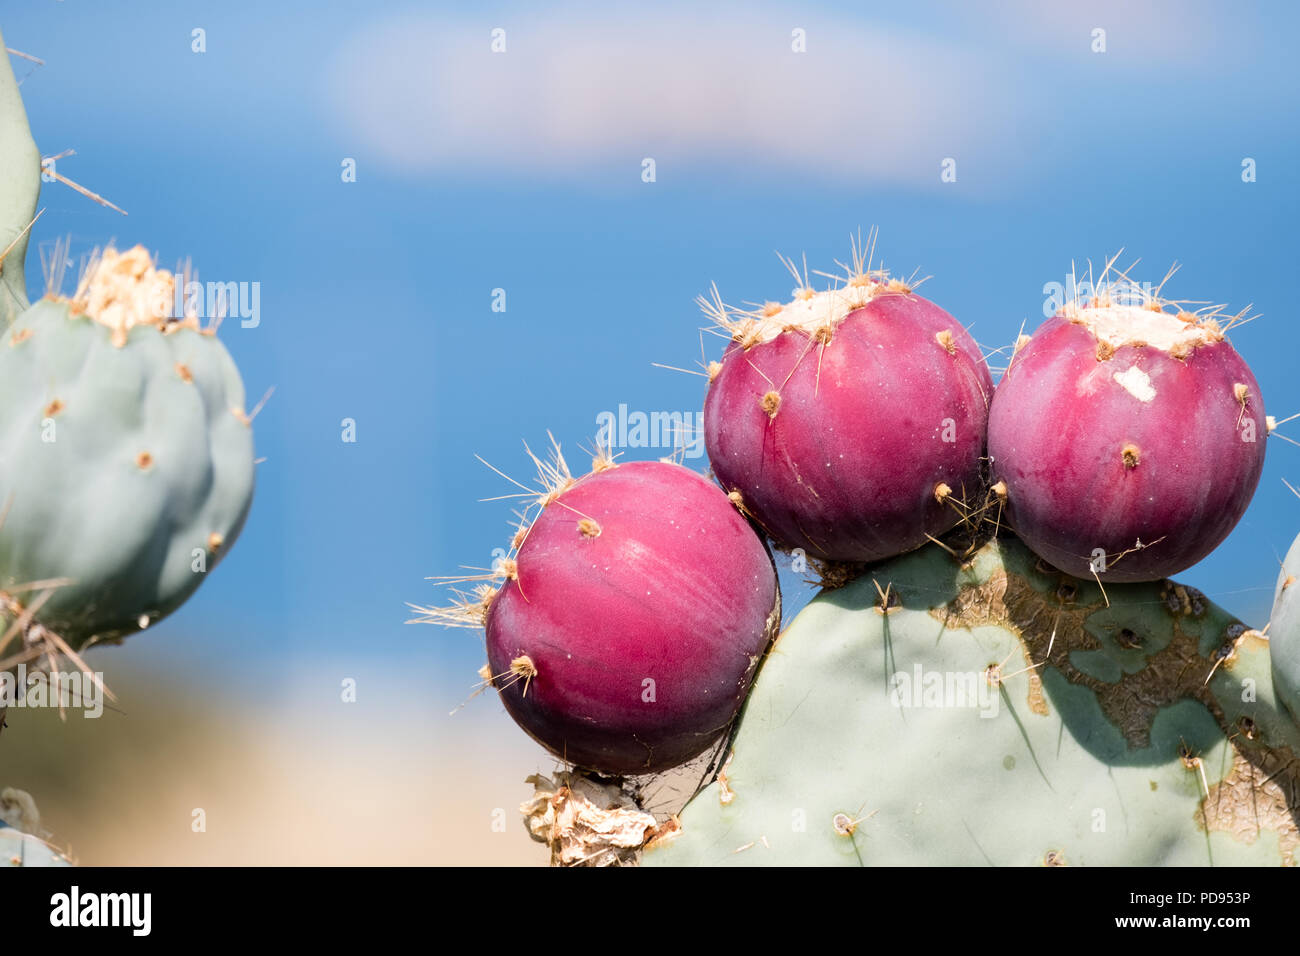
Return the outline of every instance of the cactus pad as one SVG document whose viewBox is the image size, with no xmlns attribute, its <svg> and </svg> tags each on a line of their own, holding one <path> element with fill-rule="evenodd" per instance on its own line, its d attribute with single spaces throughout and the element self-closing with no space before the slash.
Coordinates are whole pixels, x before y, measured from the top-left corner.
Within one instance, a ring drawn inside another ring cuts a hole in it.
<svg viewBox="0 0 1300 956">
<path fill-rule="evenodd" d="M 1269 630 L 1270 653 L 1273 678 L 1279 698 L 1300 724 L 1300 537 L 1296 538 L 1287 555 L 1279 576 Z"/>
<path fill-rule="evenodd" d="M 34 217 L 40 185 L 41 164 L 40 156 L 31 135 L 22 101 L 5 50 L 4 37 L 0 35 L 0 172 L 0 255 L 0 328 L 9 324 L 28 304 L 25 288 L 24 265 L 29 226 Z"/>
<path fill-rule="evenodd" d="M 1296 864 L 1300 847 L 1300 730 L 1279 708 L 1270 679 L 1267 642 L 1191 589 L 1164 582 L 1107 586 L 1072 579 L 1041 563 L 1013 537 L 989 542 L 963 565 L 936 545 L 877 566 L 839 590 L 823 592 L 784 631 L 760 671 L 721 775 L 685 806 L 677 833 L 650 845 L 644 864 L 1115 865 Z"/>
</svg>

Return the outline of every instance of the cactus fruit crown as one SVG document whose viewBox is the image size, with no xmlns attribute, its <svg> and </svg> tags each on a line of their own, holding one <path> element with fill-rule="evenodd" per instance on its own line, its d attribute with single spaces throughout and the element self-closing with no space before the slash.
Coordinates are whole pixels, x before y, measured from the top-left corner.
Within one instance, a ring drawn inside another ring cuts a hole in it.
<svg viewBox="0 0 1300 956">
<path fill-rule="evenodd" d="M 525 510 L 516 513 L 517 521 L 507 554 L 482 574 L 464 576 L 432 577 L 428 579 L 452 586 L 452 601 L 446 606 L 407 605 L 419 615 L 407 622 L 479 629 L 485 627 L 489 610 L 502 582 L 517 578 L 516 557 L 540 511 L 555 502 L 567 491 L 593 476 L 617 467 L 616 458 L 609 446 L 597 442 L 592 451 L 591 470 L 585 474 L 574 477 L 555 437 L 548 432 L 552 447 L 548 458 L 541 458 L 525 443 L 525 450 L 537 470 L 537 488 L 530 488 L 479 458 L 489 468 L 524 491 L 510 496 L 526 499 Z M 579 523 L 580 532 L 587 537 L 597 537 L 602 529 L 593 519 L 583 518 Z M 531 678 L 531 663 L 521 658 L 511 670 L 516 678 Z M 480 672 L 486 689 L 492 682 L 491 675 Z M 469 592 L 455 587 L 460 584 L 473 584 Z M 496 675 L 505 679 L 511 674 Z"/>
<path fill-rule="evenodd" d="M 802 273 L 790 258 L 779 256 L 798 284 L 789 303 L 767 302 L 757 308 L 743 309 L 723 303 L 715 284 L 711 298 L 699 297 L 697 302 L 704 313 L 725 333 L 747 350 L 758 344 L 769 342 L 786 332 L 801 332 L 824 346 L 829 343 L 837 326 L 850 314 L 883 293 L 909 295 L 920 281 L 891 278 L 886 270 L 872 267 L 876 234 L 873 229 L 865 246 L 859 241 L 852 241 L 850 264 L 836 262 L 846 272 L 843 277 L 821 272 L 813 272 L 830 280 L 832 285 L 820 291 L 812 287 L 805 262 Z M 708 368 L 710 382 L 722 367 L 713 361 Z"/>
<path fill-rule="evenodd" d="M 72 297 L 65 299 L 58 294 L 62 281 L 59 265 L 67 259 L 60 255 L 47 276 L 47 297 L 68 302 L 70 317 L 84 315 L 111 330 L 111 343 L 118 348 L 125 346 L 130 331 L 137 326 L 151 326 L 166 334 L 185 327 L 207 335 L 214 335 L 220 320 L 219 316 L 208 328 L 201 328 L 194 307 L 187 300 L 185 314 L 179 317 L 172 316 L 177 276 L 164 269 L 158 269 L 153 258 L 141 244 L 120 253 L 112 246 L 94 252 L 82 273 Z M 182 288 L 188 285 L 192 277 L 187 266 L 180 276 Z"/>
<path fill-rule="evenodd" d="M 1228 331 L 1257 317 L 1250 315 L 1250 307 L 1234 314 L 1227 313 L 1224 305 L 1195 303 L 1164 298 L 1160 292 L 1179 267 L 1176 263 L 1157 287 L 1153 290 L 1131 279 L 1129 273 L 1137 262 L 1124 269 L 1115 267 L 1122 250 L 1106 260 L 1099 279 L 1092 281 L 1092 266 L 1089 262 L 1089 281 L 1081 284 L 1074 282 L 1074 295 L 1060 307 L 1059 314 L 1071 323 L 1087 328 L 1097 340 L 1097 359 L 1104 362 L 1123 346 L 1150 347 L 1159 349 L 1180 360 L 1186 360 L 1197 347 L 1223 341 Z M 1021 334 L 1015 344 L 1014 352 L 1018 353 L 1031 337 Z"/>
</svg>

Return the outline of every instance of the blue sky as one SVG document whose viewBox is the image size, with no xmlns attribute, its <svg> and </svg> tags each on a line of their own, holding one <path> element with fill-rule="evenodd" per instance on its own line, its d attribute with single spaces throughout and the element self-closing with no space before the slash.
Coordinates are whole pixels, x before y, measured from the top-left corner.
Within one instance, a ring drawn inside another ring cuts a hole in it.
<svg viewBox="0 0 1300 956">
<path fill-rule="evenodd" d="M 406 603 L 439 599 L 427 577 L 485 564 L 509 536 L 510 503 L 478 500 L 510 491 L 475 455 L 521 477 L 530 472 L 521 441 L 544 446 L 548 429 L 580 460 L 602 410 L 698 410 L 703 380 L 651 365 L 692 366 L 701 356 L 696 297 L 714 281 L 731 301 L 786 297 L 790 287 L 775 250 L 828 270 L 848 253 L 848 235 L 877 226 L 885 265 L 930 276 L 922 292 L 958 317 L 990 351 L 1042 321 L 1043 285 L 1120 249 L 1143 262 L 1134 276 L 1158 281 L 1175 260 L 1183 267 L 1166 292 L 1263 313 L 1232 335 L 1278 419 L 1300 411 L 1300 326 L 1293 317 L 1298 93 L 1292 41 L 1300 15 L 1283 2 L 1230 11 L 1221 4 L 1074 3 L 1064 12 L 1024 0 L 979 13 L 966 4 L 910 4 L 876 12 L 855 4 L 561 5 L 541 19 L 522 4 L 484 4 L 467 11 L 431 4 L 78 2 L 43 0 L 4 11 L 5 43 L 46 60 L 41 67 L 13 60 L 42 153 L 77 149 L 58 169 L 130 211 L 125 219 L 56 184 L 44 187 L 35 241 L 146 243 L 167 264 L 192 256 L 202 278 L 261 282 L 261 325 L 222 330 L 253 400 L 276 387 L 255 428 L 260 463 L 253 515 L 232 554 L 182 611 L 132 642 L 175 666 L 241 672 L 255 661 L 303 673 L 366 671 L 428 686 L 439 714 L 463 698 L 483 657 L 474 635 L 406 625 Z M 1279 558 L 1300 526 L 1300 504 L 1280 479 L 1300 484 L 1300 448 L 1272 440 L 1257 500 L 1230 540 L 1182 578 L 1257 625 L 1266 618 Z M 506 30 L 506 53 L 490 52 L 492 29 Z M 957 181 L 940 182 L 943 159 L 956 159 Z M 356 159 L 357 182 L 341 182 L 343 159 Z M 1241 181 L 1243 158 L 1256 160 L 1257 182 Z M 341 441 L 342 419 L 356 420 L 356 443 Z M 192 29 L 205 29 L 206 53 L 192 52 Z M 1091 52 L 1096 27 L 1106 30 L 1106 52 Z M 656 181 L 642 182 L 644 158 L 655 158 Z M 791 50 L 793 30 L 805 30 L 806 53 Z M 491 311 L 496 288 L 506 290 L 506 312 Z M 657 457 L 667 449 L 629 449 L 625 457 Z M 786 591 L 796 607 L 812 592 Z"/>
</svg>

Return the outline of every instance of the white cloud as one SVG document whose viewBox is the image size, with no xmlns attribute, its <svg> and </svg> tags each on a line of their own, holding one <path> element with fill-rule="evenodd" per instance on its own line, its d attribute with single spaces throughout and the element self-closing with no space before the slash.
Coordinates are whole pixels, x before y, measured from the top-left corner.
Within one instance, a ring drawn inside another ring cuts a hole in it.
<svg viewBox="0 0 1300 956">
<path fill-rule="evenodd" d="M 353 35 L 332 65 L 331 108 L 357 149 L 400 171 L 509 174 L 528 179 L 639 175 L 642 157 L 655 157 L 660 182 L 689 166 L 723 167 L 742 175 L 761 173 L 844 182 L 938 183 L 941 160 L 976 155 L 1013 129 L 1011 84 L 1000 73 L 996 57 L 822 13 L 785 15 L 748 8 L 706 12 L 684 6 L 658 5 L 633 14 L 582 7 L 546 17 L 517 13 L 473 21 L 411 16 L 382 20 Z M 505 28 L 507 53 L 490 52 L 490 30 Z M 792 52 L 792 30 L 807 30 L 807 53 Z"/>
<path fill-rule="evenodd" d="M 1063 60 L 1083 60 L 1093 57 L 1092 31 L 1105 30 L 1107 54 L 1122 65 L 1148 69 L 1157 63 L 1187 72 L 1204 71 L 1207 59 L 1248 54 L 1251 45 L 1248 25 L 1240 15 L 1234 16 L 1231 6 L 1209 0 L 1092 0 L 1085 4 L 1055 3 L 1038 0 L 1001 0 L 987 8 L 965 7 L 962 13 L 995 21 L 1006 36 Z"/>
</svg>

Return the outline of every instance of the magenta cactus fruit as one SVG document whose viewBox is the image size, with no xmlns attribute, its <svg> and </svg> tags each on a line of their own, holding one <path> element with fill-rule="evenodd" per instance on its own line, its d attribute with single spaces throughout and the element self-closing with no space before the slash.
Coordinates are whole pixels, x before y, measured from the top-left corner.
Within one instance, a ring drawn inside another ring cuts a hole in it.
<svg viewBox="0 0 1300 956">
<path fill-rule="evenodd" d="M 1209 554 L 1230 532 L 1248 507 L 1262 471 L 1268 428 L 1257 380 L 1223 334 L 1245 314 L 1226 318 L 1217 309 L 1190 313 L 1126 280 L 1107 283 L 1104 276 L 1094 296 L 1067 304 L 1030 337 L 1023 337 L 995 394 L 990 414 L 989 449 L 995 491 L 1005 497 L 1005 519 L 1034 552 L 1067 574 L 1118 582 L 1151 581 L 1177 574 Z"/>
<path fill-rule="evenodd" d="M 745 312 L 724 305 L 714 292 L 713 302 L 701 300 L 706 312 L 732 340 L 720 362 L 711 363 L 704 419 L 705 443 L 714 474 L 730 495 L 780 546 L 823 561 L 874 561 L 914 550 L 968 518 L 983 501 L 986 421 L 994 385 L 980 349 L 959 322 L 938 306 L 917 295 L 908 284 L 871 267 L 856 247 L 846 278 L 832 288 L 815 292 L 803 278 L 791 302 Z"/>
<path fill-rule="evenodd" d="M 488 665 L 484 676 L 499 692 L 507 711 L 524 730 L 557 755 L 582 768 L 618 775 L 658 772 L 697 756 L 717 741 L 737 715 L 758 664 L 779 623 L 780 605 L 775 566 L 759 535 L 713 483 L 672 461 L 617 464 L 599 451 L 590 474 L 574 479 L 557 449 L 553 461 L 541 466 L 545 491 L 536 499 L 542 510 L 516 534 L 513 551 L 493 572 L 501 587 L 482 585 L 474 598 L 449 611 L 430 609 L 424 619 L 453 623 L 482 623 L 486 630 Z"/>
</svg>

